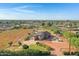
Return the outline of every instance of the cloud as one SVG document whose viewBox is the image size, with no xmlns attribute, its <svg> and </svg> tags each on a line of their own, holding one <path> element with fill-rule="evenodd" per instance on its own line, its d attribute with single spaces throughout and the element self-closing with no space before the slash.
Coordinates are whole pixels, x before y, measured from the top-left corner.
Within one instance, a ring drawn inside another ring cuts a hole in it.
<svg viewBox="0 0 79 59">
<path fill-rule="evenodd" d="M 31 6 L 23 5 L 25 6 L 21 6 L 10 8 L 0 8 L 0 13 L 12 13 L 13 15 L 13 13 L 17 14 L 18 12 L 18 14 L 25 13 L 23 14 L 27 13 L 25 14 L 30 13 L 35 13 L 36 11 L 31 8 L 33 7 L 37 7 L 35 6 Z"/>
<path fill-rule="evenodd" d="M 35 9 L 34 11 L 31 7 L 34 7 L 32 6 L 19 6 L 21 7 L 11 8 L 17 12 L 24 13 L 35 13 Z"/>
<path fill-rule="evenodd" d="M 35 11 L 31 9 L 28 9 L 31 8 L 31 6 L 19 6 L 19 7 L 14 7 L 14 8 L 0 8 L 0 19 L 26 19 L 26 18 L 28 19 L 32 17 L 33 18 L 33 15 L 35 13 Z M 32 13 L 33 13 L 33 14 Z"/>
<path fill-rule="evenodd" d="M 39 8 L 43 6 L 41 5 L 24 5 L 22 6 L 18 6 L 20 7 L 11 8 L 14 10 L 21 13 L 36 13 L 36 9 L 35 11 L 34 8 L 40 9 Z"/>
</svg>

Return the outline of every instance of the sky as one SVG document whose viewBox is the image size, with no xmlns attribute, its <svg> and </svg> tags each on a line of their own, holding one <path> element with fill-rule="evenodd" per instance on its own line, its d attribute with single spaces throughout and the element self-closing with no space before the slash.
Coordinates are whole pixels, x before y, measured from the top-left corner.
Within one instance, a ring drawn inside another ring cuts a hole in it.
<svg viewBox="0 0 79 59">
<path fill-rule="evenodd" d="M 79 20 L 79 3 L 0 3 L 0 19 L 5 19 L 20 20 Z"/>
</svg>

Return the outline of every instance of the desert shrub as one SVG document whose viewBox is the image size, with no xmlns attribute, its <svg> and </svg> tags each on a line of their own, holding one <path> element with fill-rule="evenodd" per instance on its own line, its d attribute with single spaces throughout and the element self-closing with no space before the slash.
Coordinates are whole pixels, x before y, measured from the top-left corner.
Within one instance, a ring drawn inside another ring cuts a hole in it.
<svg viewBox="0 0 79 59">
<path fill-rule="evenodd" d="M 35 43 L 38 45 L 41 43 L 37 42 Z"/>
<path fill-rule="evenodd" d="M 30 37 L 26 37 L 28 38 L 25 38 L 25 41 L 30 39 Z"/>
<path fill-rule="evenodd" d="M 70 55 L 70 53 L 68 52 L 64 52 L 64 55 Z"/>
<path fill-rule="evenodd" d="M 13 29 L 17 29 L 21 28 L 21 26 L 14 26 Z"/>
<path fill-rule="evenodd" d="M 74 55 L 79 56 L 79 51 L 75 51 L 77 52 L 74 52 Z"/>
<path fill-rule="evenodd" d="M 75 53 L 73 52 L 71 52 L 71 55 L 75 55 Z"/>
<path fill-rule="evenodd" d="M 28 36 L 23 40 L 27 41 L 25 40 L 30 40 L 31 36 L 28 32 Z"/>
<path fill-rule="evenodd" d="M 64 55 L 72 55 L 79 56 L 79 52 L 77 51 L 75 52 L 71 52 L 71 54 L 68 52 L 64 52 Z"/>
<path fill-rule="evenodd" d="M 28 25 L 28 29 L 32 29 L 36 27 L 34 25 L 30 25 L 29 27 Z"/>
<path fill-rule="evenodd" d="M 22 47 L 24 48 L 22 49 L 26 49 L 30 47 L 29 46 L 24 44 Z"/>
<path fill-rule="evenodd" d="M 51 50 L 56 50 L 54 48 L 48 47 L 49 52 Z"/>
<path fill-rule="evenodd" d="M 10 48 L 11 45 L 12 47 L 13 42 L 12 41 L 8 43 Z"/>
<path fill-rule="evenodd" d="M 0 56 L 9 56 L 16 55 L 16 54 L 10 51 L 2 50 L 0 50 Z"/>
<path fill-rule="evenodd" d="M 41 55 L 43 56 L 47 56 L 50 55 L 50 51 L 41 51 Z"/>
<path fill-rule="evenodd" d="M 36 44 L 43 47 L 48 49 L 48 51 L 53 50 L 55 49 L 53 48 L 52 48 L 39 42 L 36 42 Z"/>
<path fill-rule="evenodd" d="M 23 27 L 23 29 L 27 29 L 27 27 Z"/>
<path fill-rule="evenodd" d="M 28 57 L 30 54 L 31 56 L 35 55 L 36 57 L 36 55 L 40 55 L 39 50 L 29 49 L 27 49 L 27 53 Z"/>
<path fill-rule="evenodd" d="M 1 50 L 0 52 L 0 56 L 17 56 L 24 55 L 24 52 L 22 51 L 13 52 L 11 51 Z"/>
<path fill-rule="evenodd" d="M 36 42 L 37 45 L 45 47 L 47 46 L 39 42 Z"/>
<path fill-rule="evenodd" d="M 19 40 L 18 43 L 20 47 L 22 44 Z"/>
<path fill-rule="evenodd" d="M 27 55 L 30 56 L 28 55 L 33 56 L 45 56 L 50 55 L 50 52 L 48 51 L 43 51 L 32 49 L 27 49 Z"/>
</svg>

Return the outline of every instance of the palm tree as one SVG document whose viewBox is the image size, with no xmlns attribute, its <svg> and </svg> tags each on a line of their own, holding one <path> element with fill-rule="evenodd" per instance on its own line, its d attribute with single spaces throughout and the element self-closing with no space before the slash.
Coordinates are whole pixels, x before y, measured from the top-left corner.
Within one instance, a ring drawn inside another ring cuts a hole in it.
<svg viewBox="0 0 79 59">
<path fill-rule="evenodd" d="M 72 23 L 70 21 L 68 25 L 69 27 L 68 26 L 70 33 L 69 39 L 70 37 L 69 42 L 69 52 L 71 56 L 71 35 Z"/>
</svg>

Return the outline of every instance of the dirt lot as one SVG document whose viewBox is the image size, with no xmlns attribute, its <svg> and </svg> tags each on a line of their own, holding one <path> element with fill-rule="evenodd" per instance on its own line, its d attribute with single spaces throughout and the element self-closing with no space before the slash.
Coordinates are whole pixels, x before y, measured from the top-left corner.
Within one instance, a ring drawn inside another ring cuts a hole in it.
<svg viewBox="0 0 79 59">
<path fill-rule="evenodd" d="M 33 31 L 31 29 L 13 29 L 15 30 L 10 30 L 1 32 L 0 35 L 0 49 L 8 47 L 8 42 L 13 41 L 15 43 L 19 40 L 23 40 L 27 35 L 30 31 L 31 32 Z M 41 41 L 42 43 L 47 45 L 50 46 L 50 47 L 56 49 L 50 53 L 54 54 L 53 53 L 57 55 L 62 55 L 62 51 L 65 50 L 69 51 L 68 50 L 69 46 L 69 42 L 67 41 L 68 40 L 63 37 L 58 37 L 58 38 L 63 40 L 63 42 L 59 42 L 45 41 Z M 73 48 L 72 50 L 74 50 Z"/>
<path fill-rule="evenodd" d="M 57 42 L 53 41 L 53 42 L 45 40 L 46 41 L 42 41 L 40 42 L 46 45 L 51 46 L 49 47 L 56 49 L 53 51 L 51 51 L 51 54 L 56 54 L 54 55 L 62 56 L 63 55 L 63 51 L 69 51 L 69 42 L 67 40 L 67 38 L 66 40 L 63 36 L 61 37 L 57 37 L 63 40 L 63 42 Z M 75 48 L 71 46 L 71 51 L 75 51 Z"/>
<path fill-rule="evenodd" d="M 0 49 L 5 48 L 8 46 L 8 42 L 12 41 L 13 42 L 15 43 L 16 42 L 19 40 L 23 40 L 26 36 L 26 35 L 33 30 L 30 29 L 13 29 L 15 30 L 10 30 L 4 31 L 0 33 Z"/>
</svg>

